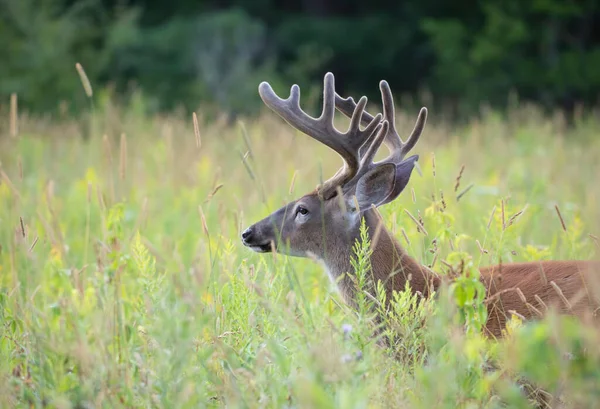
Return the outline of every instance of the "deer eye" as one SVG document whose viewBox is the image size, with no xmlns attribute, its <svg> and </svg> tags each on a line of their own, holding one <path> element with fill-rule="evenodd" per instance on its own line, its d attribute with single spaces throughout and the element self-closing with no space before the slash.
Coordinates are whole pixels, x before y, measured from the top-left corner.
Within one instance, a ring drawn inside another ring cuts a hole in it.
<svg viewBox="0 0 600 409">
<path fill-rule="evenodd" d="M 298 206 L 296 212 L 298 214 L 305 215 L 309 213 L 309 212 L 306 208 L 302 206 Z"/>
</svg>

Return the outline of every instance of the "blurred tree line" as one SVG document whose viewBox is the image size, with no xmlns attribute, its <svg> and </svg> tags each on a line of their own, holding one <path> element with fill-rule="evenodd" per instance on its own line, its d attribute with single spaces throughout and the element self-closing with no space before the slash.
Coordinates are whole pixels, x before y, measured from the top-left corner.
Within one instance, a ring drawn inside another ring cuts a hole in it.
<svg viewBox="0 0 600 409">
<path fill-rule="evenodd" d="M 73 0 L 0 0 L 0 94 L 5 101 L 10 93 L 17 92 L 22 105 L 32 110 L 53 111 L 62 103 L 76 110 L 85 99 L 73 65 L 81 61 L 95 88 L 104 87 L 123 99 L 141 91 L 149 109 L 160 110 L 209 104 L 231 113 L 250 113 L 260 108 L 256 85 L 262 80 L 272 81 L 280 92 L 292 82 L 318 90 L 325 70 L 335 72 L 339 91 L 378 98 L 377 81 L 387 78 L 396 94 L 410 96 L 415 103 L 442 103 L 459 114 L 478 108 L 483 100 L 501 108 L 506 105 L 510 94 L 548 106 L 572 109 L 577 103 L 596 104 L 600 93 L 600 8 L 597 0 L 497 0 L 475 1 L 410 0 L 391 2 L 384 0 Z"/>
</svg>

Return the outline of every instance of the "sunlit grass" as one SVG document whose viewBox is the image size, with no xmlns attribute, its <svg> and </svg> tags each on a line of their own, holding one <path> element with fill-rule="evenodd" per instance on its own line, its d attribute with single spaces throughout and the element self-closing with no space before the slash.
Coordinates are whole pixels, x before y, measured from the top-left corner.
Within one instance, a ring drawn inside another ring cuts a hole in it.
<svg viewBox="0 0 600 409">
<path fill-rule="evenodd" d="M 514 328 L 515 336 L 500 344 L 458 331 L 446 297 L 414 309 L 415 301 L 406 293 L 400 294 L 392 321 L 400 335 L 390 350 L 375 343 L 365 310 L 357 312 L 347 309 L 319 266 L 309 260 L 255 254 L 244 248 L 238 238 L 242 228 L 311 189 L 340 166 L 340 158 L 307 137 L 291 130 L 271 113 L 235 127 L 198 118 L 201 145 L 190 117 L 144 117 L 135 106 L 123 110 L 106 103 L 96 106 L 94 128 L 76 121 L 21 117 L 16 138 L 9 138 L 9 125 L 1 122 L 0 147 L 0 407 L 422 407 L 499 407 L 506 401 L 515 407 L 527 407 L 527 401 L 512 375 L 519 372 L 551 392 L 564 391 L 587 407 L 598 401 L 600 372 L 596 333 L 569 322 Z M 422 176 L 414 175 L 408 188 L 397 201 L 381 209 L 388 226 L 416 259 L 442 273 L 445 258 L 460 251 L 470 255 L 475 265 L 522 260 L 592 258 L 598 254 L 600 227 L 600 123 L 591 118 L 581 119 L 569 130 L 560 117 L 544 118 L 530 107 L 503 118 L 492 113 L 461 127 L 435 122 L 435 111 L 418 147 Z M 589 354 L 565 363 L 560 351 L 587 347 Z M 401 113 L 398 129 L 411 130 L 414 113 Z M 425 226 L 427 235 L 419 231 L 405 209 Z M 488 360 L 498 361 L 501 369 L 488 372 Z M 554 206 L 559 206 L 567 231 L 562 228 Z"/>
</svg>

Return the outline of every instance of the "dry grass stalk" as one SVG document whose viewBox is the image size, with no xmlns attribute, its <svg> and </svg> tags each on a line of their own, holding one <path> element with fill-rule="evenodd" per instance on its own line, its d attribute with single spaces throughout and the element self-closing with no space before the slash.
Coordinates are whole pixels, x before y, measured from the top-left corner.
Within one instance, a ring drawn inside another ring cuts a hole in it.
<svg viewBox="0 0 600 409">
<path fill-rule="evenodd" d="M 21 199 L 21 197 L 18 191 L 6 173 L 0 168 L 0 176 L 1 178 L 6 184 L 10 189 L 15 196 L 19 199 Z"/>
<path fill-rule="evenodd" d="M 404 228 L 402 228 L 401 231 L 405 240 L 406 240 L 408 246 L 412 245 L 411 244 L 410 240 Z"/>
<path fill-rule="evenodd" d="M 511 216 L 510 217 L 508 220 L 508 227 L 512 226 L 512 225 L 519 216 L 523 214 L 523 210 L 521 210 Z"/>
<path fill-rule="evenodd" d="M 254 159 L 254 156 L 248 133 L 244 124 L 241 120 L 239 123 L 242 134 L 243 139 L 251 159 Z"/>
<path fill-rule="evenodd" d="M 357 212 L 360 213 L 360 207 L 356 196 L 354 194 L 353 199 L 354 205 Z"/>
<path fill-rule="evenodd" d="M 524 207 L 526 208 L 524 208 L 509 218 L 507 227 L 509 227 L 524 213 L 527 208 L 527 206 Z"/>
<path fill-rule="evenodd" d="M 490 231 L 489 230 L 494 217 L 496 209 L 496 206 L 494 206 L 491 213 L 489 220 L 487 224 L 486 230 Z"/>
<path fill-rule="evenodd" d="M 572 308 L 572 306 L 568 299 L 565 297 L 562 291 L 558 285 L 553 281 L 550 282 L 551 285 L 562 300 L 569 310 L 573 309 Z"/>
<path fill-rule="evenodd" d="M 205 235 L 209 238 L 210 236 L 206 220 L 205 215 L 201 206 L 198 206 L 198 210 L 201 218 L 202 226 L 203 230 Z"/>
<path fill-rule="evenodd" d="M 540 311 L 534 306 L 531 303 L 527 302 L 526 305 L 527 307 L 540 317 L 543 317 L 543 313 Z"/>
<path fill-rule="evenodd" d="M 600 238 L 595 235 L 591 234 L 587 235 L 593 240 L 595 244 L 598 248 L 600 251 Z"/>
<path fill-rule="evenodd" d="M 463 164 L 460 169 L 459 174 L 456 179 L 455 188 L 454 186 L 454 191 L 457 192 L 460 185 L 460 183 L 463 173 L 465 169 L 465 165 Z"/>
<path fill-rule="evenodd" d="M 588 297 L 588 298 L 591 296 L 589 292 L 587 287 L 580 290 L 573 296 L 569 299 L 570 304 L 572 305 L 576 305 L 585 298 Z"/>
<path fill-rule="evenodd" d="M 391 215 L 391 221 L 390 225 L 392 234 L 395 236 L 397 233 L 398 226 L 397 223 L 397 214 L 394 210 Z"/>
<path fill-rule="evenodd" d="M 558 216 L 560 220 L 563 231 L 567 232 L 567 229 L 563 218 L 559 209 L 558 205 L 555 205 L 555 209 Z"/>
<path fill-rule="evenodd" d="M 253 171 L 250 165 L 247 160 L 248 154 L 249 153 L 243 154 L 241 152 L 239 153 L 245 168 L 249 175 L 252 180 L 255 180 L 255 176 Z"/>
<path fill-rule="evenodd" d="M 274 264 L 275 262 L 276 264 L 277 260 L 278 253 L 275 242 L 272 239 L 270 242 L 271 252 Z"/>
<path fill-rule="evenodd" d="M 82 84 L 86 94 L 90 99 L 93 95 L 93 90 L 90 82 L 80 62 L 76 63 L 76 69 L 79 75 Z"/>
<path fill-rule="evenodd" d="M 340 186 L 337 186 L 336 188 L 337 194 L 338 204 L 343 215 L 347 213 L 347 209 L 342 190 Z"/>
<path fill-rule="evenodd" d="M 362 290 L 362 293 L 368 298 L 376 305 L 379 307 L 381 306 L 381 302 L 366 290 Z M 409 280 L 410 282 L 410 277 Z"/>
<path fill-rule="evenodd" d="M 193 124 L 195 137 L 196 143 L 197 148 L 200 149 L 201 147 L 201 139 L 198 121 L 197 116 L 195 112 L 193 112 Z"/>
<path fill-rule="evenodd" d="M 414 162 L 415 169 L 419 175 L 420 176 L 422 177 L 423 175 L 423 173 L 419 164 L 419 162 Z"/>
<path fill-rule="evenodd" d="M 46 190 L 47 200 L 50 201 L 54 198 L 55 194 L 55 183 L 53 179 L 49 180 L 46 186 Z"/>
<path fill-rule="evenodd" d="M 434 268 L 435 265 L 438 259 L 438 255 L 437 251 L 434 255 L 434 257 L 430 265 L 429 264 L 429 268 Z"/>
<path fill-rule="evenodd" d="M 415 193 L 414 188 L 411 187 L 411 192 L 412 200 L 413 204 L 416 204 L 416 197 Z"/>
<path fill-rule="evenodd" d="M 12 93 L 10 99 L 10 136 L 14 138 L 18 137 L 18 102 L 17 93 Z"/>
<path fill-rule="evenodd" d="M 413 221 L 417 226 L 419 231 L 424 233 L 425 236 L 428 236 L 428 234 L 426 230 L 423 226 L 408 210 L 409 209 L 404 209 L 407 214 Z"/>
<path fill-rule="evenodd" d="M 36 245 L 38 241 L 39 237 L 37 236 L 36 236 L 28 251 L 31 252 L 32 252 Z"/>
<path fill-rule="evenodd" d="M 443 259 L 440 260 L 443 265 L 451 269 L 453 269 L 453 266 L 445 260 Z"/>
<path fill-rule="evenodd" d="M 542 280 L 543 285 L 546 285 L 548 281 L 547 282 L 547 277 L 544 270 L 542 265 L 540 261 L 539 268 L 540 276 Z"/>
<path fill-rule="evenodd" d="M 522 302 L 526 304 L 527 302 L 526 298 L 521 289 L 520 288 L 516 288 L 515 290 L 519 297 Z"/>
<path fill-rule="evenodd" d="M 24 238 L 26 238 L 26 234 L 24 222 L 22 217 L 20 217 L 20 226 L 23 239 Z"/>
<path fill-rule="evenodd" d="M 514 310 L 509 310 L 508 312 L 513 315 L 517 316 L 520 320 L 524 321 L 528 321 L 527 320 L 525 317 Z"/>
<path fill-rule="evenodd" d="M 97 190 L 96 188 L 97 194 L 98 202 L 101 210 L 104 212 L 106 211 L 106 206 L 103 195 L 102 193 L 99 185 L 97 185 Z"/>
<path fill-rule="evenodd" d="M 440 190 L 440 195 L 442 207 L 442 210 L 445 210 L 447 207 L 446 201 L 445 200 L 444 195 L 442 190 Z"/>
<path fill-rule="evenodd" d="M 439 249 L 437 245 L 437 239 L 433 239 L 432 243 L 431 244 L 431 249 L 430 247 L 429 252 L 433 254 L 438 252 L 439 250 Z"/>
<path fill-rule="evenodd" d="M 380 238 L 382 232 L 384 228 L 383 221 L 383 220 L 379 219 L 378 223 L 372 238 L 371 243 L 372 248 L 376 247 Z M 377 206 L 373 205 L 371 206 L 372 210 L 376 210 L 376 207 Z"/>
<path fill-rule="evenodd" d="M 206 200 L 203 202 L 205 203 L 209 202 L 214 196 L 223 186 L 223 184 L 218 184 L 218 185 L 214 187 L 210 194 L 208 195 Z"/>
<path fill-rule="evenodd" d="M 127 166 L 127 143 L 126 134 L 122 132 L 120 142 L 120 163 L 119 170 L 121 180 L 124 180 L 125 178 Z"/>
<path fill-rule="evenodd" d="M 463 196 L 471 190 L 474 185 L 472 182 L 470 185 L 469 185 L 462 191 L 457 195 L 457 201 L 460 201 Z"/>
<path fill-rule="evenodd" d="M 477 244 L 481 254 L 488 254 L 488 250 L 484 249 L 480 243 L 478 239 L 476 240 L 476 244 Z"/>
<path fill-rule="evenodd" d="M 501 212 L 502 228 L 503 232 L 506 228 L 505 215 L 505 201 L 506 200 L 502 199 L 501 204 Z"/>
<path fill-rule="evenodd" d="M 435 153 L 432 153 L 432 168 L 433 176 L 436 177 L 436 168 Z"/>
<path fill-rule="evenodd" d="M 290 187 L 288 193 L 291 195 L 293 192 L 297 175 L 297 171 L 294 171 L 290 185 Z"/>
<path fill-rule="evenodd" d="M 111 146 L 110 141 L 107 134 L 103 134 L 103 144 L 106 158 L 108 166 L 112 166 L 112 150 Z"/>
<path fill-rule="evenodd" d="M 547 306 L 541 298 L 536 294 L 535 293 L 534 297 L 536 301 L 537 301 L 539 305 L 543 306 L 546 311 L 548 311 L 548 307 Z"/>
<path fill-rule="evenodd" d="M 513 288 L 502 289 L 504 290 L 499 291 L 492 295 L 485 298 L 484 303 L 488 304 L 500 298 L 502 295 L 513 292 L 519 291 L 521 291 L 517 288 L 511 287 Z"/>
</svg>

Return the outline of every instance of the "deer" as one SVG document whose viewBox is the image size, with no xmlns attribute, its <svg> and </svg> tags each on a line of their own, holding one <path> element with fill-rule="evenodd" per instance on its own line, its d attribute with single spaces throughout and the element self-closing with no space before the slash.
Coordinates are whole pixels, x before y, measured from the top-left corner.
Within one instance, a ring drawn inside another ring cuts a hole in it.
<svg viewBox="0 0 600 409">
<path fill-rule="evenodd" d="M 433 296 L 443 283 L 443 277 L 414 259 L 386 227 L 378 208 L 395 200 L 407 186 L 419 155 L 407 157 L 422 135 L 427 119 L 427 108 L 421 108 L 411 134 L 404 141 L 396 130 L 394 100 L 389 84 L 384 79 L 380 83 L 383 113 L 371 114 L 366 111 L 367 98 L 363 96 L 356 103 L 352 97 L 344 98 L 336 93 L 332 72 L 324 76 L 323 107 L 319 117 L 313 118 L 300 107 L 300 87 L 294 84 L 287 99 L 279 97 L 268 82 L 260 83 L 258 92 L 265 105 L 296 129 L 330 148 L 343 159 L 343 165 L 334 175 L 303 196 L 287 204 L 241 232 L 242 243 L 255 252 L 264 253 L 275 251 L 292 257 L 311 257 L 321 263 L 330 278 L 336 284 L 345 303 L 351 307 L 356 305 L 356 287 L 352 278 L 356 273 L 352 268 L 353 245 L 361 240 L 360 229 L 362 222 L 366 226 L 370 243 L 371 284 L 381 281 L 385 290 L 387 300 L 392 300 L 392 292 L 403 291 L 408 282 L 411 291 L 423 297 Z M 541 318 L 550 310 L 569 315 L 597 318 L 600 304 L 592 290 L 598 281 L 593 273 L 600 273 L 600 261 L 575 260 L 507 263 L 479 268 L 481 281 L 485 284 L 488 315 L 484 330 L 486 337 L 503 338 L 509 317 L 514 314 L 525 320 Z M 335 129 L 334 120 L 336 109 L 351 120 L 346 132 Z M 383 143 L 389 149 L 389 155 L 376 163 L 374 158 Z"/>
</svg>

